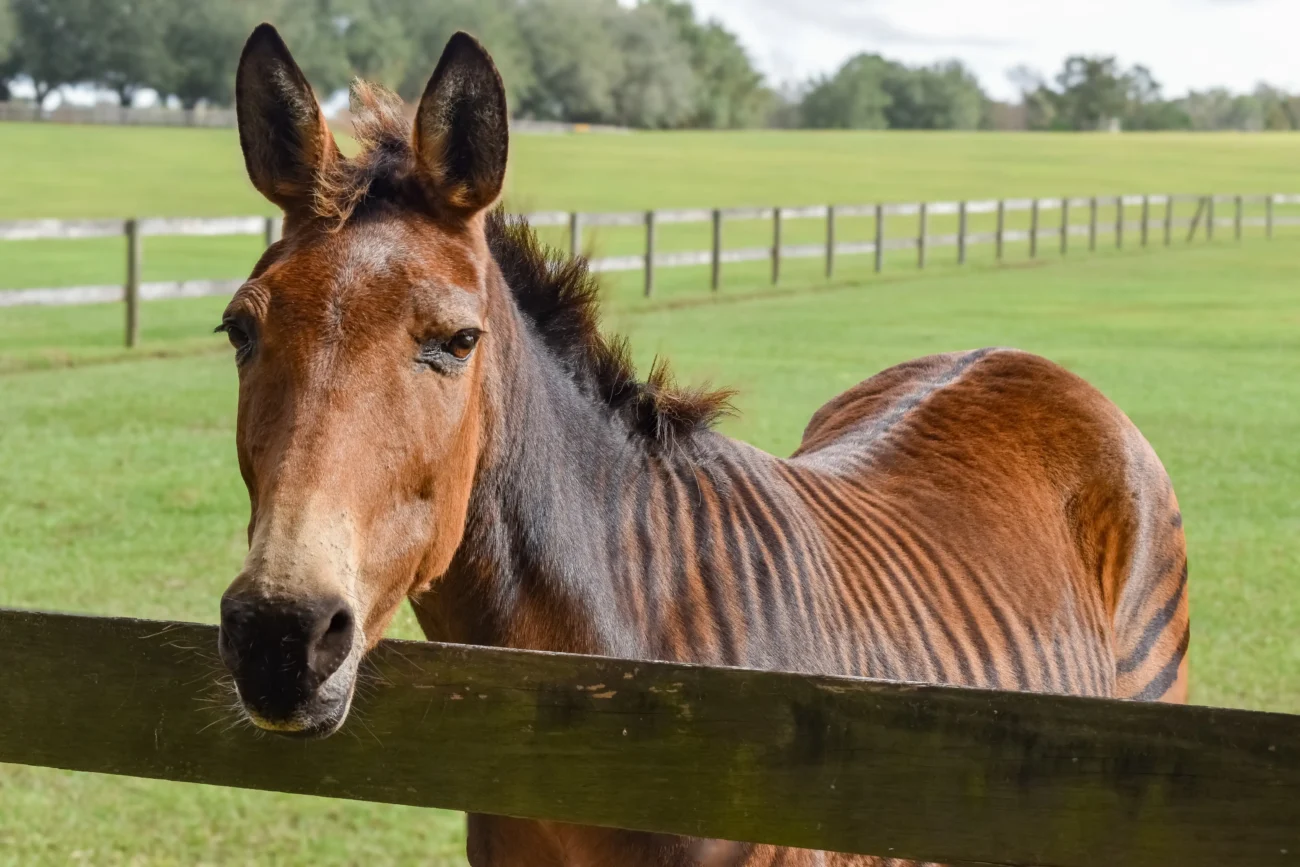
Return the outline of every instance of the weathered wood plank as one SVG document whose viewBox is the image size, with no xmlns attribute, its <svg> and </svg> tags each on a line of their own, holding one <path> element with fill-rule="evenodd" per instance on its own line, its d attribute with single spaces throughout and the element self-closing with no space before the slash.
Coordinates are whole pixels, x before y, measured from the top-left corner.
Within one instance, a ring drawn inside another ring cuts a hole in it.
<svg viewBox="0 0 1300 867">
<path fill-rule="evenodd" d="M 39 219 L 34 220 L 0 221 L 0 240 L 76 239 L 121 236 L 125 232 L 125 219 L 70 220 Z"/>
<path fill-rule="evenodd" d="M 588 226 L 609 227 L 623 227 L 644 226 L 645 212 L 619 212 L 583 213 L 583 223 Z"/>
<path fill-rule="evenodd" d="M 127 348 L 134 348 L 139 343 L 139 312 L 142 254 L 140 223 L 135 219 L 128 219 L 125 226 L 127 260 L 126 265 L 126 283 L 124 289 L 125 313 L 125 344 Z"/>
<path fill-rule="evenodd" d="M 0 307 L 25 306 L 67 306 L 98 303 L 119 302 L 124 301 L 124 285 L 104 285 L 98 286 L 25 289 L 21 290 L 0 290 Z M 231 294 L 240 287 L 242 280 L 222 280 L 160 281 L 139 284 L 139 296 L 140 300 L 179 299 Z"/>
<path fill-rule="evenodd" d="M 141 284 L 140 295 L 142 300 L 176 299 L 231 295 L 245 282 L 239 279 L 216 280 L 162 281 Z"/>
<path fill-rule="evenodd" d="M 827 214 L 827 206 L 823 205 L 814 205 L 812 206 L 788 207 L 781 207 L 782 218 L 786 220 L 793 219 L 816 219 L 825 218 Z"/>
<path fill-rule="evenodd" d="M 708 209 L 674 209 L 670 210 L 656 210 L 656 221 L 661 224 L 709 222 L 712 218 L 712 211 Z"/>
<path fill-rule="evenodd" d="M 712 251 L 689 251 L 658 253 L 654 253 L 654 264 L 656 268 L 663 267 L 675 267 L 709 265 L 712 261 Z"/>
<path fill-rule="evenodd" d="M 242 235 L 263 235 L 265 231 L 265 217 L 226 217 L 224 218 L 149 218 L 139 220 L 139 231 L 142 236 L 219 236 Z"/>
<path fill-rule="evenodd" d="M 589 268 L 594 273 L 644 270 L 645 260 L 644 254 L 635 255 L 612 256 L 596 258 L 589 260 Z"/>
<path fill-rule="evenodd" d="M 823 244 L 782 244 L 780 248 L 780 255 L 782 259 L 795 258 L 820 258 L 825 256 L 827 247 Z"/>
<path fill-rule="evenodd" d="M 558 227 L 570 225 L 573 214 L 565 211 L 539 211 L 520 215 L 524 220 L 534 227 Z"/>
<path fill-rule="evenodd" d="M 720 255 L 720 262 L 727 264 L 732 264 L 755 261 L 769 260 L 772 254 L 771 247 L 754 247 L 729 250 L 723 250 Z"/>
<path fill-rule="evenodd" d="M 90 286 L 51 288 L 34 288 L 14 290 L 0 290 L 0 308 L 24 306 L 64 306 L 116 302 L 121 302 L 124 297 L 124 285 L 99 285 Z"/>
<path fill-rule="evenodd" d="M 1294 865 L 1300 857 L 1300 716 L 1046 696 L 423 643 L 386 642 L 371 656 L 357 733 L 310 743 L 269 738 L 227 724 L 224 695 L 216 685 L 215 628 L 207 626 L 0 610 L 0 761 L 165 779 L 956 862 L 1073 867 L 1197 867 Z"/>
<path fill-rule="evenodd" d="M 725 218 L 732 220 L 762 220 L 771 219 L 773 215 L 773 209 L 760 207 L 734 207 L 722 209 Z"/>
</svg>

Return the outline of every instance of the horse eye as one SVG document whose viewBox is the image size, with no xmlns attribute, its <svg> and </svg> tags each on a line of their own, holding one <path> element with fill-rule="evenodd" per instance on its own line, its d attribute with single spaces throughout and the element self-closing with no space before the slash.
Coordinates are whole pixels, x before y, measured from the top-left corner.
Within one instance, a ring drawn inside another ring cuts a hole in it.
<svg viewBox="0 0 1300 867">
<path fill-rule="evenodd" d="M 250 338 L 245 330 L 237 324 L 232 322 L 224 324 L 224 329 L 230 343 L 237 352 L 242 352 L 247 348 L 250 342 Z"/>
<path fill-rule="evenodd" d="M 478 332 L 473 330 L 464 330 L 454 335 L 446 344 L 447 351 L 458 360 L 466 360 L 473 351 L 480 336 Z"/>
</svg>

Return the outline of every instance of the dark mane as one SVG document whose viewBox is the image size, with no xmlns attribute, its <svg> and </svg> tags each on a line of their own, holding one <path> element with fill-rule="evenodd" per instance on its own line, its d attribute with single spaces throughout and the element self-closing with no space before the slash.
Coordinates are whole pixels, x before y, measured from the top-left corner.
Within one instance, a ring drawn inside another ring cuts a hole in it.
<svg viewBox="0 0 1300 867">
<path fill-rule="evenodd" d="M 569 259 L 543 245 L 524 220 L 510 217 L 499 206 L 487 215 L 486 232 L 490 250 L 521 313 L 583 392 L 606 407 L 636 436 L 658 451 L 683 445 L 731 411 L 732 391 L 678 388 L 665 361 L 656 358 L 646 381 L 638 381 L 626 339 L 603 336 L 599 327 L 599 283 L 583 258 Z M 335 162 L 321 176 L 314 207 L 318 216 L 341 225 L 353 217 L 385 205 L 412 208 L 428 207 L 415 170 L 415 158 L 410 145 L 411 123 L 399 98 L 385 89 L 358 81 L 352 91 L 353 135 L 362 148 L 356 157 Z"/>
</svg>

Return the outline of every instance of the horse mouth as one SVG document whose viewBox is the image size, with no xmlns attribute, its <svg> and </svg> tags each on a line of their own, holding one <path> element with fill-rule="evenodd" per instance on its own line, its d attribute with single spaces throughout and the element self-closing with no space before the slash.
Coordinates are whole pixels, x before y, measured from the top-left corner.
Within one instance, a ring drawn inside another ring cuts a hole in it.
<svg viewBox="0 0 1300 867">
<path fill-rule="evenodd" d="M 286 720 L 274 720 L 265 718 L 246 706 L 244 710 L 249 721 L 259 730 L 294 739 L 307 740 L 318 740 L 326 738 L 340 730 L 347 719 L 348 708 L 346 704 L 334 712 L 308 719 L 300 715 Z"/>
<path fill-rule="evenodd" d="M 274 682 L 237 670 L 233 679 L 238 704 L 244 718 L 259 731 L 296 739 L 323 739 L 338 732 L 346 723 L 354 697 L 360 653 L 354 652 L 349 659 L 324 682 L 314 686 L 300 677 L 289 678 L 287 682 Z"/>
</svg>

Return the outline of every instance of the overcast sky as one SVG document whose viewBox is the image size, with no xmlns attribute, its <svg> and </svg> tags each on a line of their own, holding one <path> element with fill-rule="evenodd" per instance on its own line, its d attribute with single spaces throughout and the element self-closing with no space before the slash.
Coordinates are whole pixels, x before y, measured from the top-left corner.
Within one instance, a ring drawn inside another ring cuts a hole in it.
<svg viewBox="0 0 1300 867">
<path fill-rule="evenodd" d="M 1245 91 L 1261 80 L 1297 90 L 1300 80 L 1300 0 L 692 0 L 701 17 L 717 18 L 735 33 L 775 84 L 831 71 L 856 52 L 876 52 L 912 63 L 955 57 L 967 62 L 993 96 L 1007 99 L 1017 93 L 1005 74 L 1014 66 L 1025 63 L 1051 77 L 1070 53 L 1115 54 L 1126 65 L 1145 63 L 1165 87 L 1166 97 L 1219 85 Z"/>
</svg>

